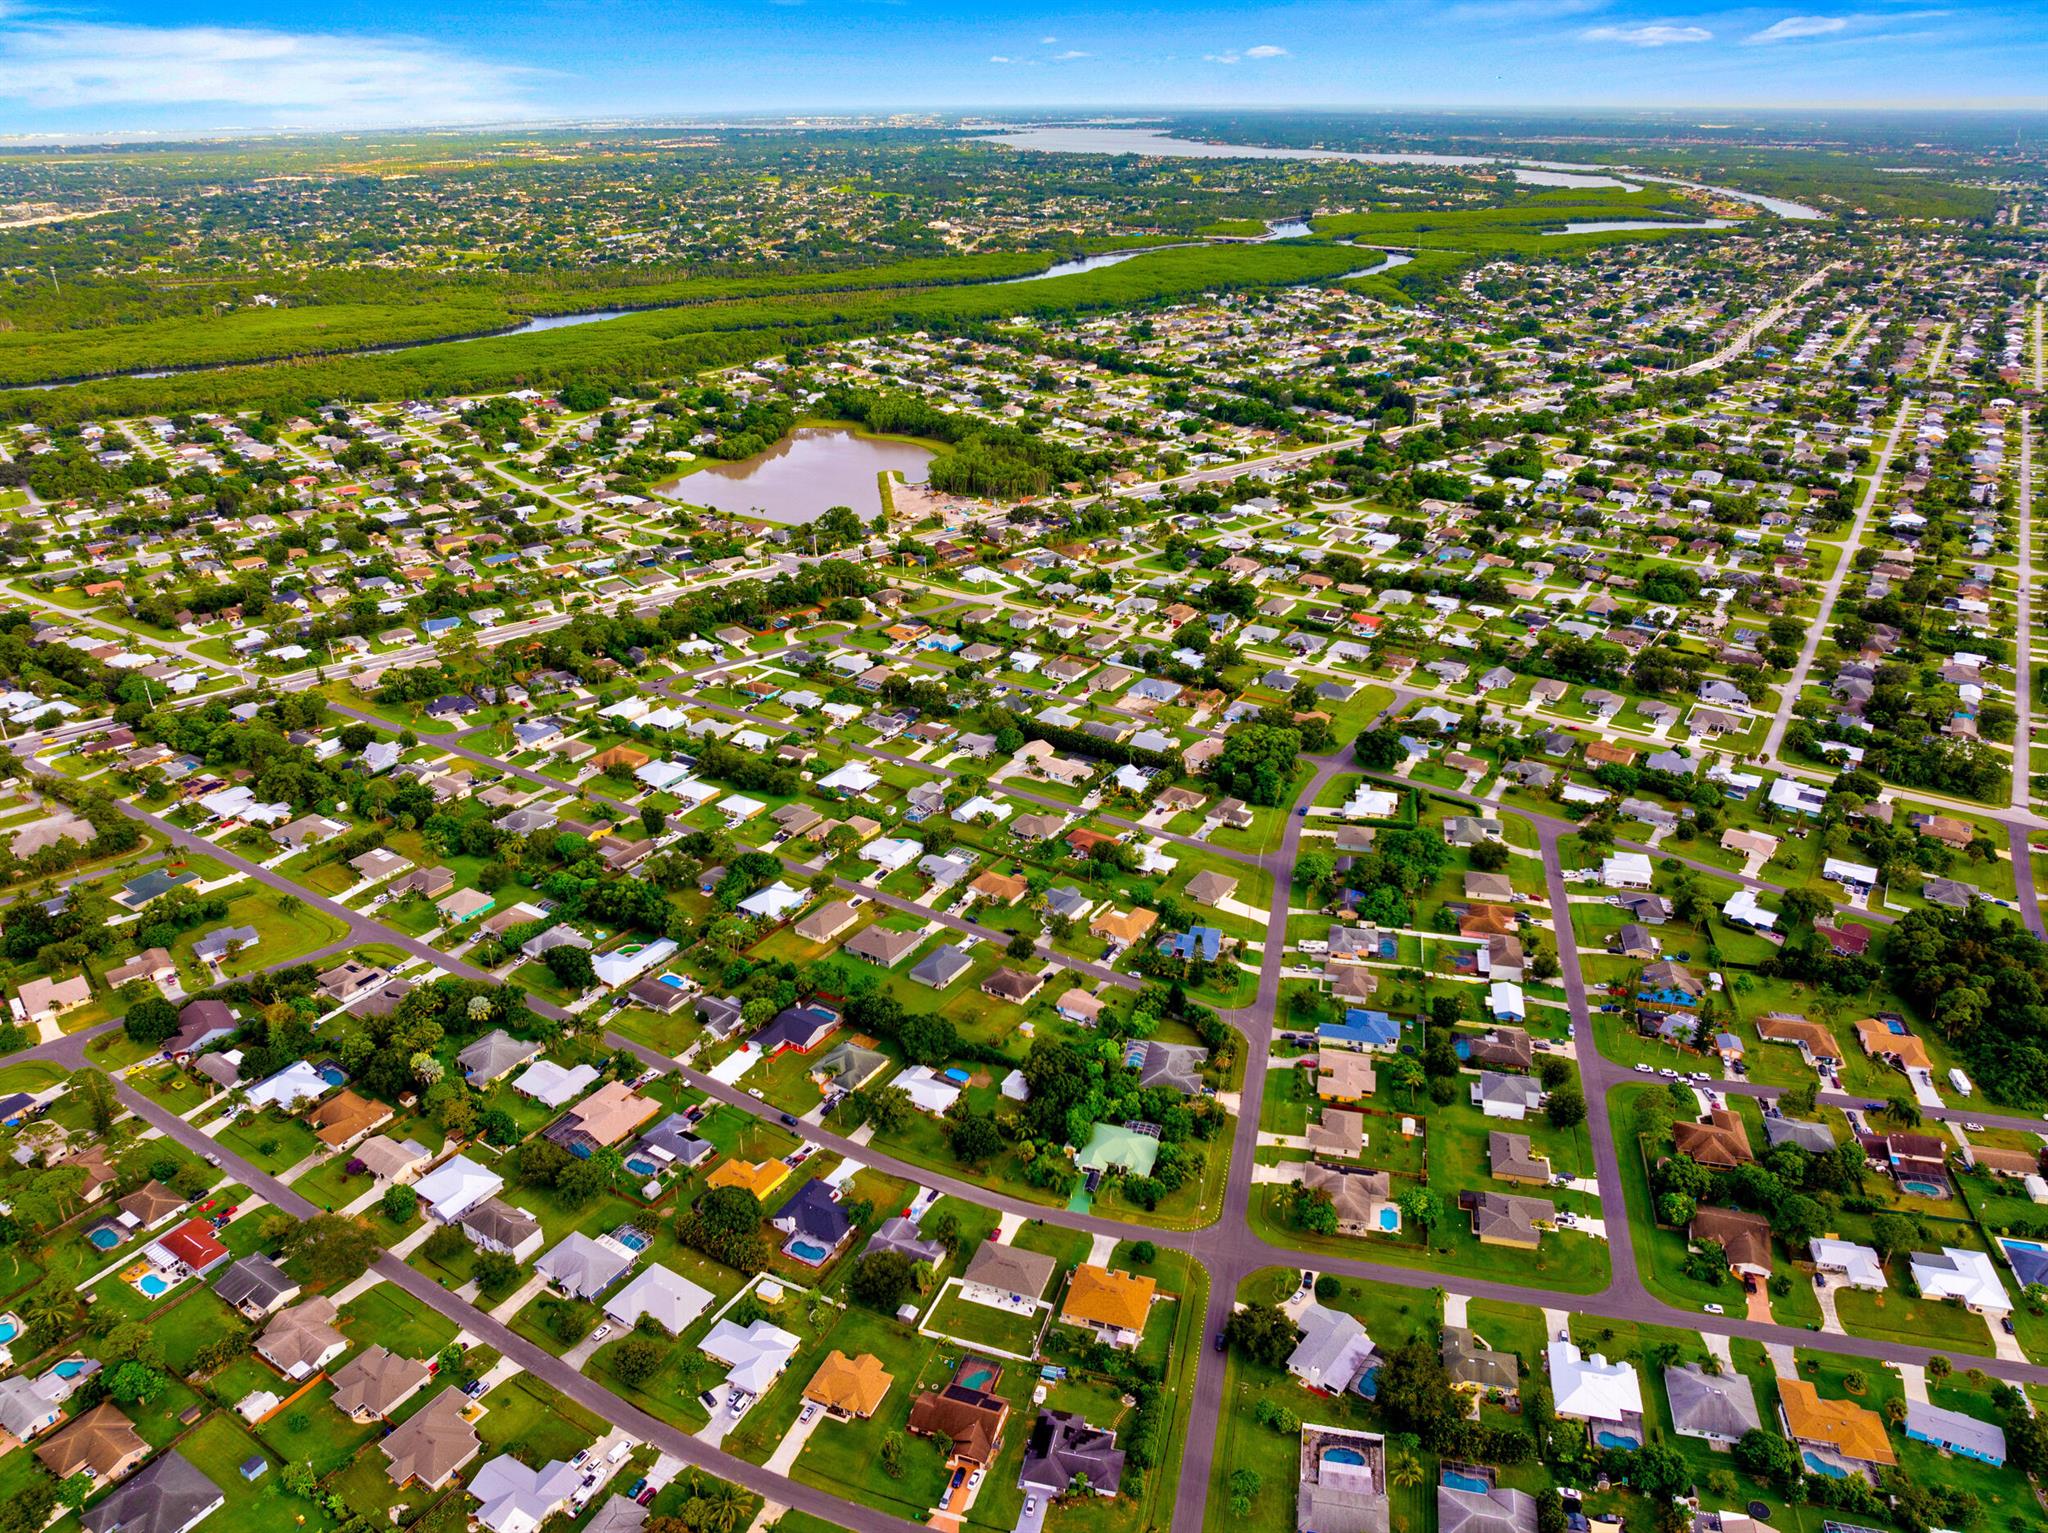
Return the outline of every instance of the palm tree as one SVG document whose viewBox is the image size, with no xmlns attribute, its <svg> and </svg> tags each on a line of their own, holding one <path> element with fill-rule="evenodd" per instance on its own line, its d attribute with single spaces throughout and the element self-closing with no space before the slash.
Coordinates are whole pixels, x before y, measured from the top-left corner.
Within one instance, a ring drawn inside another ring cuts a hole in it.
<svg viewBox="0 0 2048 1533">
<path fill-rule="evenodd" d="M 1427 1476 L 1421 1460 L 1413 1454 L 1400 1453 L 1389 1457 L 1387 1471 L 1389 1483 L 1400 1488 L 1413 1488 L 1422 1484 Z"/>
<path fill-rule="evenodd" d="M 45 1284 L 31 1292 L 22 1303 L 22 1316 L 31 1328 L 57 1334 L 67 1331 L 76 1314 L 76 1298 L 72 1292 L 58 1284 Z"/>
<path fill-rule="evenodd" d="M 712 1533 L 730 1533 L 738 1526 L 749 1504 L 748 1499 L 736 1486 L 720 1481 L 710 1487 L 704 1499 L 706 1503 L 701 1524 Z"/>
</svg>

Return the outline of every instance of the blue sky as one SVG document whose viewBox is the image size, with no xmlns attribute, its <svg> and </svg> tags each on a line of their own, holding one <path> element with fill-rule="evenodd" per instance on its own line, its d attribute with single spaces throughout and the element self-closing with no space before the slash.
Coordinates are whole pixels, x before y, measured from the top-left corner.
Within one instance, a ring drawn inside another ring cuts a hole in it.
<svg viewBox="0 0 2048 1533">
<path fill-rule="evenodd" d="M 1313 0 L 1282 4 L 1155 0 L 1133 5 L 944 0 L 268 0 L 0 0 L 0 135 L 60 135 L 279 127 L 317 128 L 763 111 L 1039 107 L 1150 109 L 1168 106 L 2048 106 L 2048 5 L 2036 0 L 1941 4 L 1876 1 L 1727 6 L 1628 0 Z"/>
</svg>

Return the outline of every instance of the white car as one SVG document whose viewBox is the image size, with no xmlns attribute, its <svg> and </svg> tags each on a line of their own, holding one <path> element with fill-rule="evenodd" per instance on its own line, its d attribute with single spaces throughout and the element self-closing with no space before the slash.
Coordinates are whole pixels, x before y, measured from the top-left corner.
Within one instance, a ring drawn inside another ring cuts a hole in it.
<svg viewBox="0 0 2048 1533">
<path fill-rule="evenodd" d="M 977 1469 L 970 1476 L 967 1482 L 967 1487 L 970 1492 L 976 1490 L 984 1477 L 985 1470 Z"/>
<path fill-rule="evenodd" d="M 1672 1080 L 1680 1079 L 1679 1073 L 1674 1069 L 1668 1068 L 1660 1068 L 1656 1073 L 1661 1077 Z M 758 1092 L 753 1093 L 758 1096 Z"/>
<path fill-rule="evenodd" d="M 1637 1073 L 1652 1074 L 1656 1073 L 1653 1067 L 1646 1063 L 1639 1062 L 1632 1067 Z"/>
<path fill-rule="evenodd" d="M 1717 1303 L 1706 1303 L 1703 1307 L 1705 1313 L 1712 1315 L 1723 1315 L 1725 1312 L 1723 1306 Z"/>
<path fill-rule="evenodd" d="M 600 1325 L 591 1333 L 590 1340 L 594 1343 L 601 1342 L 611 1333 L 612 1327 L 608 1322 Z"/>
<path fill-rule="evenodd" d="M 807 1403 L 799 1414 L 798 1425 L 808 1424 L 816 1414 L 817 1408 L 815 1403 Z"/>
</svg>

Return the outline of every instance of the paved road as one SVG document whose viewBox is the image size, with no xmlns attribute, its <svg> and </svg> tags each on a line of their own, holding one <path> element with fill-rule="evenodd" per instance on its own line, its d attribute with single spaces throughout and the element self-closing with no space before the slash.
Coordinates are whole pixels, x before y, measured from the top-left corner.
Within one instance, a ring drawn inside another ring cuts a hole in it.
<svg viewBox="0 0 2048 1533">
<path fill-rule="evenodd" d="M 1895 419 L 1873 468 L 1866 492 L 1858 507 L 1849 536 L 1843 544 L 1831 574 L 1824 583 L 1819 611 L 1813 620 L 1792 675 L 1781 687 L 1779 704 L 1760 753 L 1765 760 L 1776 760 L 1785 734 L 1819 648 L 1830 631 L 1833 611 L 1873 512 L 1882 493 L 1889 468 L 1915 401 L 1910 395 L 1900 402 Z"/>
<path fill-rule="evenodd" d="M 375 1263 L 373 1270 L 505 1357 L 603 1419 L 680 1460 L 738 1484 L 784 1506 L 795 1507 L 834 1524 L 868 1533 L 898 1533 L 918 1525 L 856 1504 L 741 1460 L 651 1417 L 389 1253 Z M 177 1116 L 124 1085 L 117 1088 L 123 1105 L 176 1141 L 199 1154 L 217 1156 L 225 1171 L 286 1213 L 304 1220 L 322 1211 L 294 1190 L 228 1151 Z"/>
<path fill-rule="evenodd" d="M 2033 426 L 2030 411 L 2023 406 L 2017 413 L 2019 431 L 2017 525 L 2016 624 L 2014 650 L 2016 711 L 2017 715 L 2012 756 L 2011 801 L 2015 808 L 2026 809 L 2031 803 L 2031 755 L 2032 651 L 2034 639 L 2031 609 L 2033 577 L 2031 542 L 2031 514 L 2033 490 L 2032 440 Z"/>
</svg>

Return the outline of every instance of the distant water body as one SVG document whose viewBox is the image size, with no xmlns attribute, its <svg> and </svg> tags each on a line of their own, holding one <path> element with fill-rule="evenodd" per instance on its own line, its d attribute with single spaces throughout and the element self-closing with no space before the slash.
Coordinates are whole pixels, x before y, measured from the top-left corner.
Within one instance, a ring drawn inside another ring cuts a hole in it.
<svg viewBox="0 0 2048 1533">
<path fill-rule="evenodd" d="M 1286 148 L 1209 142 L 1177 138 L 1162 129 L 1069 127 L 1015 128 L 981 140 L 1025 152 L 1136 155 L 1182 158 L 1329 160 L 1369 164 L 1410 164 L 1452 167 L 1505 166 L 1518 180 L 1536 186 L 1636 190 L 1634 183 L 1647 182 L 1696 187 L 1750 203 L 1788 220 L 1809 221 L 1825 217 L 1819 210 L 1800 203 L 1731 188 L 1714 187 L 1622 168 L 1625 181 L 1604 166 L 1571 162 L 1514 159 L 1500 156 L 1439 154 L 1423 152 L 1373 152 Z"/>
</svg>

